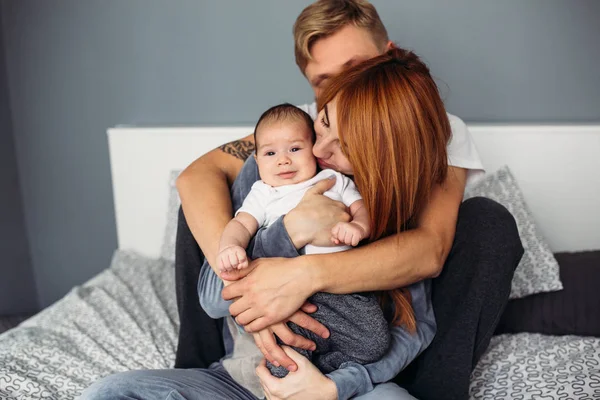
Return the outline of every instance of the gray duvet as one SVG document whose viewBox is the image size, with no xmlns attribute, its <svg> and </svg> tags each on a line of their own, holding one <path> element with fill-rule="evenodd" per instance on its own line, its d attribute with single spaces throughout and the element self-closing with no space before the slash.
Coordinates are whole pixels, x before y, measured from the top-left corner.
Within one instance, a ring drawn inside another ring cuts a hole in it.
<svg viewBox="0 0 600 400">
<path fill-rule="evenodd" d="M 174 270 L 172 261 L 148 259 L 129 252 L 116 251 L 110 268 L 85 284 L 72 290 L 66 297 L 14 329 L 0 335 L 0 399 L 74 399 L 85 388 L 99 378 L 115 372 L 136 369 L 172 368 L 177 340 L 178 320 L 174 288 Z M 494 336 L 489 348 L 472 375 L 471 399 L 600 399 L 600 338 L 560 337 L 531 334 Z"/>
</svg>

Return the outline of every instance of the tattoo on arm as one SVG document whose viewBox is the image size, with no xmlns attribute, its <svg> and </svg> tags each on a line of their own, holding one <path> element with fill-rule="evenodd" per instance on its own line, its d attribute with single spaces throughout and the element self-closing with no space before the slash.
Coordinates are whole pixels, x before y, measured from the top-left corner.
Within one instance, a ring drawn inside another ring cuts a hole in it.
<svg viewBox="0 0 600 400">
<path fill-rule="evenodd" d="M 250 141 L 241 140 L 237 140 L 223 145 L 219 147 L 220 150 L 235 157 L 244 161 L 248 158 L 255 149 L 254 143 Z"/>
</svg>

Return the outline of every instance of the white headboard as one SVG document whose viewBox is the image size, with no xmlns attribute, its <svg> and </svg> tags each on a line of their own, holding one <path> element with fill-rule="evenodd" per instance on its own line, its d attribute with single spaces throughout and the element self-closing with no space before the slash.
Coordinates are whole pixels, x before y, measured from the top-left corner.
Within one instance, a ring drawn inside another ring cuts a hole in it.
<svg viewBox="0 0 600 400">
<path fill-rule="evenodd" d="M 576 126 L 560 125 L 493 125 L 471 124 L 469 128 L 473 136 L 487 172 L 492 172 L 504 165 L 508 165 L 513 173 L 540 229 L 553 251 L 571 251 L 600 249 L 600 138 L 600 125 L 582 125 Z M 109 147 L 119 248 L 135 250 L 152 258 L 159 255 L 165 227 L 168 197 L 168 182 L 170 171 L 183 169 L 196 158 L 222 144 L 246 136 L 252 132 L 253 127 L 163 127 L 159 128 L 117 127 L 108 130 Z"/>
</svg>

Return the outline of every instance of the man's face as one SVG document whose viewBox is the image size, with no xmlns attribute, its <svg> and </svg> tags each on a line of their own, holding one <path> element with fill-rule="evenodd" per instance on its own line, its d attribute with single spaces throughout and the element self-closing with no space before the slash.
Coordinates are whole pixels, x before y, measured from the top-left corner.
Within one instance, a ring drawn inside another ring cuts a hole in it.
<svg viewBox="0 0 600 400">
<path fill-rule="evenodd" d="M 326 85 L 328 80 L 346 68 L 382 54 L 382 52 L 373 41 L 371 35 L 365 30 L 349 24 L 331 36 L 317 40 L 312 46 L 311 51 L 312 60 L 310 60 L 305 69 L 305 74 L 317 98 Z M 316 141 L 312 152 L 317 158 L 321 168 L 330 168 L 348 175 L 353 175 L 353 168 L 340 147 L 338 134 L 336 101 L 334 98 L 320 113 L 315 123 Z M 385 50 L 391 48 L 393 42 L 388 42 Z"/>
<path fill-rule="evenodd" d="M 318 40 L 312 45 L 311 50 L 312 61 L 310 60 L 305 69 L 305 74 L 315 94 L 317 98 L 321 91 L 325 86 L 328 79 L 339 73 L 344 69 L 348 67 L 382 54 L 382 50 L 374 42 L 369 32 L 364 29 L 349 24 L 332 35 Z M 390 46 L 391 42 L 387 44 Z"/>
</svg>

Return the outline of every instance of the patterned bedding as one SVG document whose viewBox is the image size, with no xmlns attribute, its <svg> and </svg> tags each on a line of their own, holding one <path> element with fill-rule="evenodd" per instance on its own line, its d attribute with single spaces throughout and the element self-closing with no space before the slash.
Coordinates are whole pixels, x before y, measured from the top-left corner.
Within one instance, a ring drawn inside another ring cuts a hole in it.
<svg viewBox="0 0 600 400">
<path fill-rule="evenodd" d="M 552 336 L 537 334 L 520 333 L 511 335 L 507 334 L 493 337 L 487 351 L 479 362 L 472 375 L 470 390 L 470 399 L 537 399 L 541 400 L 568 399 L 600 399 L 600 338 L 569 336 Z"/>
<path fill-rule="evenodd" d="M 178 319 L 174 287 L 174 270 L 172 262 L 146 259 L 131 253 L 117 251 L 113 258 L 111 267 L 81 287 L 76 287 L 63 299 L 22 324 L 17 328 L 0 335 L 0 399 L 73 399 L 95 380 L 114 372 L 136 369 L 172 368 L 177 341 Z"/>
<path fill-rule="evenodd" d="M 178 320 L 174 288 L 174 270 L 172 261 L 148 259 L 129 252 L 116 251 L 111 267 L 80 287 L 76 287 L 63 299 L 22 324 L 17 328 L 0 335 L 0 399 L 73 399 L 86 387 L 98 378 L 115 372 L 136 369 L 170 368 L 173 364 L 177 338 Z M 600 338 L 558 337 L 528 334 L 494 336 L 487 352 L 473 373 L 471 387 L 471 399 L 600 399 Z"/>
</svg>

